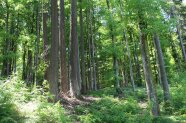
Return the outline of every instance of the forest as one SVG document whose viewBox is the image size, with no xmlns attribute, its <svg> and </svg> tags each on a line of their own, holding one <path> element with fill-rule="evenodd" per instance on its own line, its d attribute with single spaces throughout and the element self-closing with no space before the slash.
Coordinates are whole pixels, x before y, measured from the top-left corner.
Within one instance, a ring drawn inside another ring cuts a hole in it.
<svg viewBox="0 0 186 123">
<path fill-rule="evenodd" d="M 0 123 L 186 123 L 186 0 L 0 0 L 0 106 Z"/>
</svg>

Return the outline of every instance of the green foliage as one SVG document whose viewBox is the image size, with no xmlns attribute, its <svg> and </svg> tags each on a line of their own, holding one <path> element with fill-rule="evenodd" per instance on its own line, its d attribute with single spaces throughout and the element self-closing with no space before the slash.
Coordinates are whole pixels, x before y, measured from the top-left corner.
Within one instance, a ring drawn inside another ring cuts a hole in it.
<svg viewBox="0 0 186 123">
<path fill-rule="evenodd" d="M 137 103 L 133 100 L 128 100 L 130 101 L 115 99 L 110 97 L 106 97 L 102 99 L 95 102 L 91 105 L 83 110 L 82 111 L 82 107 L 77 107 L 77 109 L 76 109 L 79 114 L 81 114 L 80 119 L 82 122 L 87 123 L 102 123 L 104 122 L 109 123 L 118 122 L 116 123 L 126 122 L 132 119 L 133 118 L 135 118 L 135 115 L 133 114 L 137 114 L 139 111 L 139 107 L 137 107 Z"/>
<path fill-rule="evenodd" d="M 147 115 L 146 113 L 142 111 L 135 100 L 131 98 L 129 98 L 126 100 L 122 100 L 116 99 L 109 97 L 105 97 L 95 102 L 89 106 L 85 107 L 78 107 L 76 108 L 76 112 L 80 115 L 79 117 L 81 121 L 81 122 L 86 123 L 116 123 L 114 122 L 121 123 L 128 123 L 128 122 L 132 123 L 139 122 L 143 122 L 147 120 L 147 122 L 150 121 L 146 119 L 152 119 L 151 118 L 149 114 Z M 146 117 L 148 116 L 148 118 Z"/>
<path fill-rule="evenodd" d="M 186 114 L 186 90 L 185 92 L 186 88 L 186 72 L 182 72 L 184 73 L 179 73 L 179 76 L 175 77 L 175 79 L 173 79 L 177 82 L 172 88 L 171 86 L 172 101 L 172 105 L 175 111 L 179 114 Z"/>
<path fill-rule="evenodd" d="M 43 89 L 48 87 L 38 88 L 28 89 L 22 81 L 16 76 L 12 76 L 7 80 L 5 80 L 5 83 L 0 83 L 0 123 L 14 123 L 25 122 L 27 121 L 39 123 L 43 122 L 52 123 L 66 123 L 69 121 L 65 114 L 63 107 L 59 103 L 53 104 L 55 103 L 49 103 L 48 100 L 51 96 L 51 95 Z"/>
<path fill-rule="evenodd" d="M 21 118 L 16 105 L 14 103 L 12 99 L 13 96 L 12 93 L 8 92 L 10 91 L 6 89 L 5 88 L 6 85 L 4 84 L 0 84 L 0 123 L 18 123 L 16 122 L 20 120 L 20 118 Z"/>
<path fill-rule="evenodd" d="M 41 103 L 39 107 L 36 111 L 38 113 L 36 113 L 39 117 L 37 122 L 39 123 L 43 122 L 52 123 L 67 123 L 68 121 L 68 120 L 64 114 L 64 110 L 61 106 L 60 103 L 52 104 L 45 102 L 46 103 Z"/>
</svg>

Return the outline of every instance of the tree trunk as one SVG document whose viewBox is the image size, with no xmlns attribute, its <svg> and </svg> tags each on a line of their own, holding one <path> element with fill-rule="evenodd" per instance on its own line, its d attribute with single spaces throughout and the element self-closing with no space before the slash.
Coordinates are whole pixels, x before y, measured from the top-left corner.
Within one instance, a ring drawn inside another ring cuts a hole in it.
<svg viewBox="0 0 186 123">
<path fill-rule="evenodd" d="M 81 89 L 83 94 L 86 93 L 86 87 L 85 72 L 85 53 L 84 44 L 85 46 L 84 41 L 84 32 L 83 27 L 84 29 L 83 23 L 83 19 L 82 4 L 83 6 L 82 0 L 80 0 L 80 39 L 81 43 L 80 41 L 81 49 L 81 74 L 82 84 L 82 88 Z"/>
<path fill-rule="evenodd" d="M 78 68 L 79 70 L 79 64 L 78 59 L 79 61 L 79 56 L 77 55 L 79 55 L 78 51 L 79 53 L 78 47 L 79 49 L 78 45 L 77 30 L 77 1 L 75 0 L 71 0 L 71 64 L 70 62 L 71 68 L 71 93 L 73 97 L 77 97 L 80 96 L 80 91 L 79 82 L 80 84 L 78 77 L 81 74 L 77 73 L 79 72 Z"/>
<path fill-rule="evenodd" d="M 142 81 L 140 69 L 141 71 L 141 69 L 139 61 L 139 58 L 137 50 L 138 48 L 137 42 L 134 41 L 133 37 L 133 33 L 132 28 L 129 33 L 130 33 L 130 41 L 134 43 L 134 46 L 133 53 L 135 65 L 135 69 L 137 73 L 136 74 L 136 78 L 137 86 L 141 87 L 142 85 Z"/>
<path fill-rule="evenodd" d="M 154 41 L 157 54 L 158 60 L 158 64 L 159 62 L 158 66 L 160 71 L 161 82 L 163 87 L 164 95 L 164 101 L 170 100 L 170 95 L 168 82 L 167 77 L 165 66 L 163 54 L 159 38 L 157 34 L 155 32 L 154 37 Z"/>
<path fill-rule="evenodd" d="M 49 47 L 48 44 L 49 46 L 47 35 L 48 34 L 47 29 L 47 20 L 48 16 L 47 18 L 47 13 L 43 13 L 43 39 L 44 43 L 43 41 L 44 54 L 43 52 L 44 56 L 44 59 L 46 63 L 49 63 Z M 44 74 L 44 79 L 48 81 L 49 81 L 49 77 L 48 79 L 49 73 L 49 67 L 47 67 Z"/>
<path fill-rule="evenodd" d="M 52 38 L 51 47 L 50 59 L 49 76 L 49 83 L 51 95 L 52 93 L 54 96 L 53 100 L 54 102 L 58 101 L 59 98 L 58 93 L 59 90 L 58 85 L 58 73 L 59 71 L 58 66 L 58 62 L 59 46 L 59 40 L 58 35 L 59 37 L 58 22 L 58 13 L 57 0 L 51 0 L 51 21 L 52 25 L 51 26 L 52 30 L 51 34 Z"/>
<path fill-rule="evenodd" d="M 69 91 L 68 86 L 68 80 L 67 76 L 68 72 L 67 73 L 66 58 L 66 49 L 65 34 L 65 19 L 64 4 L 64 0 L 60 0 L 60 32 L 61 48 L 61 88 L 63 93 L 65 94 Z"/>
<path fill-rule="evenodd" d="M 135 91 L 135 86 L 133 72 L 132 63 L 131 58 L 130 47 L 129 49 L 128 41 L 125 30 L 124 32 L 124 38 L 126 42 L 127 53 L 128 55 L 130 68 L 130 72 L 131 84 L 133 88 L 133 91 Z"/>
<path fill-rule="evenodd" d="M 35 44 L 35 51 L 36 49 L 35 54 L 35 72 L 34 70 L 35 74 L 35 81 L 36 85 L 41 85 L 38 80 L 38 63 L 39 57 L 38 59 L 39 52 L 39 48 L 40 34 L 40 0 L 38 2 L 37 10 L 37 14 L 36 19 L 37 17 L 36 26 L 36 32 L 37 38 Z"/>
<path fill-rule="evenodd" d="M 180 25 L 178 23 L 177 28 L 177 33 L 179 38 L 180 44 L 181 49 L 184 62 L 186 62 L 186 52 L 185 47 L 183 43 L 183 40 L 181 32 Z"/>
<path fill-rule="evenodd" d="M 141 50 L 142 56 L 143 66 L 145 78 L 147 91 L 148 97 L 150 104 L 152 104 L 152 113 L 154 116 L 158 116 L 159 114 L 159 106 L 156 95 L 155 89 L 153 85 L 153 81 L 151 69 L 149 55 L 147 40 L 147 35 L 145 33 L 141 32 L 140 33 L 140 40 Z M 144 26 L 143 24 L 142 26 Z"/>
</svg>

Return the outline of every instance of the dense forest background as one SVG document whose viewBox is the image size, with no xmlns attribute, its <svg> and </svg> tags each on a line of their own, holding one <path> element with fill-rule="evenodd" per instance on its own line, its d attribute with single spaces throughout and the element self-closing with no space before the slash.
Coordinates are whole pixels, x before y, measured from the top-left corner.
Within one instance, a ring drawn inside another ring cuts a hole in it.
<svg viewBox="0 0 186 123">
<path fill-rule="evenodd" d="M 186 122 L 186 50 L 186 0 L 77 0 L 0 0 L 0 107 L 0 123 L 15 123 L 20 122 L 33 123 L 64 123 L 68 122 L 99 123 L 176 123 Z"/>
</svg>

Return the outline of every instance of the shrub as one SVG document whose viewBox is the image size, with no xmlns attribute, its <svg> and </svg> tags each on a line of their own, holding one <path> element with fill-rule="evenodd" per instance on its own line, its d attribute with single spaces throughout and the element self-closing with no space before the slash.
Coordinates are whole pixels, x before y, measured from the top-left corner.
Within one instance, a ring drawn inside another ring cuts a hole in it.
<svg viewBox="0 0 186 123">
<path fill-rule="evenodd" d="M 14 96 L 9 92 L 10 91 L 5 89 L 5 84 L 1 84 L 0 87 L 0 123 L 17 123 L 21 118 L 18 111 L 16 106 L 13 102 L 12 97 Z"/>
<path fill-rule="evenodd" d="M 141 121 L 146 120 L 146 118 L 145 113 L 141 110 L 136 101 L 131 98 L 126 99 L 128 100 L 123 100 L 115 99 L 110 97 L 106 97 L 104 98 L 99 100 L 95 102 L 87 107 L 80 107 L 80 106 L 76 108 L 76 113 L 77 111 L 80 116 L 79 117 L 81 122 L 86 123 L 126 123 L 124 122 L 128 123 L 128 122 L 132 123 L 136 123 L 136 121 Z M 84 108 L 86 110 L 81 110 Z M 147 116 L 150 117 L 150 115 Z"/>
<path fill-rule="evenodd" d="M 186 72 L 182 72 L 184 73 L 179 73 L 179 76 L 175 77 L 175 79 L 174 79 L 176 82 L 172 88 L 171 86 L 172 105 L 171 103 L 171 105 L 173 108 L 174 112 L 177 112 L 179 114 L 186 114 L 186 90 L 185 92 L 186 88 Z"/>
<path fill-rule="evenodd" d="M 54 123 L 67 123 L 68 121 L 68 120 L 65 115 L 64 112 L 64 110 L 60 104 L 61 103 L 56 103 L 55 105 L 51 103 L 41 103 L 39 107 L 36 111 L 37 117 L 38 115 L 38 121 L 36 122 L 41 123 L 41 122 Z"/>
</svg>

